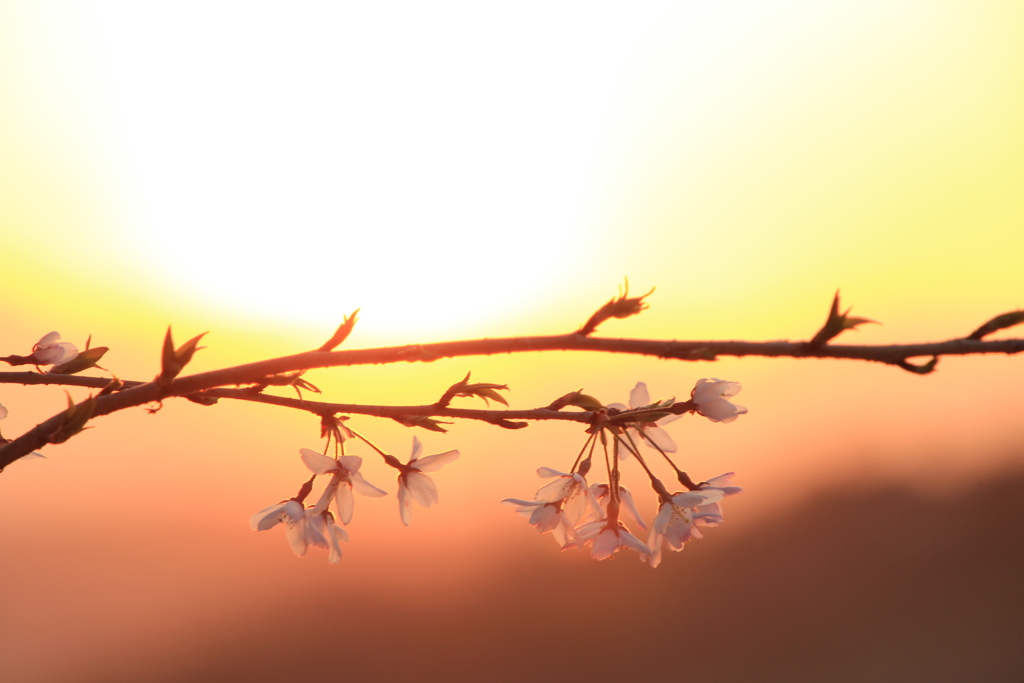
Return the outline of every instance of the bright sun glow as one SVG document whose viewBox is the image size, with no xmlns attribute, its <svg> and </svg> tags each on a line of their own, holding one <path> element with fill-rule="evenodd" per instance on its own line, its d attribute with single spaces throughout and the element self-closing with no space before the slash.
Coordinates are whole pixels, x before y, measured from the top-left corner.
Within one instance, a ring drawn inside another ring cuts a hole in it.
<svg viewBox="0 0 1024 683">
<path fill-rule="evenodd" d="M 270 4 L 174 4 L 100 3 L 99 17 L 112 66 L 125 134 L 145 195 L 146 238 L 155 263 L 206 296 L 237 307 L 324 322 L 360 305 L 403 330 L 486 316 L 486 311 L 549 286 L 569 254 L 584 256 L 588 245 L 574 234 L 574 219 L 617 78 L 638 42 L 665 9 L 665 2 L 637 10 L 551 8 L 545 22 L 517 6 L 483 9 L 476 5 L 405 5 L 398 14 L 387 6 L 325 3 L 284 12 Z"/>
</svg>

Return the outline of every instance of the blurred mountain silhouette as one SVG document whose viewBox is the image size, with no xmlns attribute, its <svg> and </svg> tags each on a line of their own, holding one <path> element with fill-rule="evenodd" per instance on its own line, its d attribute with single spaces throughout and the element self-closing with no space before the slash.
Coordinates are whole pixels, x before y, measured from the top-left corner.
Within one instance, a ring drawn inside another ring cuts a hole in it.
<svg viewBox="0 0 1024 683">
<path fill-rule="evenodd" d="M 115 678 L 109 668 L 81 679 L 96 682 L 241 681 L 255 683 L 286 681 L 630 681 L 634 680 L 783 681 L 1024 681 L 1024 472 L 1012 471 L 982 482 L 927 495 L 899 485 L 845 488 L 820 493 L 798 507 L 732 532 L 691 544 L 681 555 L 669 554 L 654 572 L 628 553 L 598 564 L 574 553 L 509 554 L 507 571 L 453 595 L 423 586 L 419 593 L 402 592 L 390 599 L 312 586 L 306 599 L 227 634 L 211 635 L 206 652 L 162 656 L 145 677 Z M 550 540 L 530 537 L 547 552 Z"/>
</svg>

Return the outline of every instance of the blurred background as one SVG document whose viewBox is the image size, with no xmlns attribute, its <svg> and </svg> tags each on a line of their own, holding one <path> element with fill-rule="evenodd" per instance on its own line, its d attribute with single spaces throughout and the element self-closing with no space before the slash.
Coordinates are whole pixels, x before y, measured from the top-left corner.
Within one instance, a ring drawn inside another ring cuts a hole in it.
<svg viewBox="0 0 1024 683">
<path fill-rule="evenodd" d="M 1014 1 L 519 3 L 495 7 L 473 4 L 0 1 L 0 284 L 3 294 L 0 354 L 23 353 L 51 329 L 77 345 L 110 346 L 102 365 L 123 379 L 151 379 L 168 323 L 180 341 L 209 330 L 191 372 L 314 349 L 357 307 L 363 311 L 346 348 L 513 335 L 556 334 L 575 329 L 628 278 L 632 294 L 656 287 L 642 316 L 603 325 L 604 336 L 674 339 L 808 339 L 821 326 L 836 288 L 855 314 L 882 322 L 844 335 L 843 343 L 903 343 L 963 337 L 992 316 L 1021 307 L 1024 196 L 1024 6 Z M 684 397 L 702 376 L 739 381 L 749 413 L 728 426 L 688 416 L 670 426 L 683 466 L 699 481 L 733 470 L 745 493 L 726 502 L 726 522 L 652 570 L 625 552 L 600 564 L 538 535 L 500 499 L 533 497 L 537 467 L 569 468 L 586 435 L 576 426 L 538 424 L 516 433 L 476 424 L 454 424 L 446 435 L 417 431 L 428 454 L 458 447 L 463 457 L 435 474 L 441 503 L 400 524 L 390 472 L 366 457 L 365 476 L 392 495 L 358 500 L 343 561 L 332 567 L 318 550 L 296 559 L 279 529 L 252 533 L 248 516 L 293 494 L 307 475 L 297 449 L 320 447 L 316 418 L 267 406 L 169 401 L 155 415 L 139 409 L 112 415 L 40 460 L 14 463 L 0 479 L 0 675 L 16 682 L 357 680 L 492 681 L 707 676 L 722 681 L 1021 681 L 1024 556 L 1024 367 L 1018 357 L 944 358 L 928 377 L 874 364 L 816 360 L 729 359 L 699 364 L 586 354 L 552 353 L 311 372 L 327 401 L 427 404 L 471 370 L 476 381 L 509 383 L 512 408 L 533 408 L 579 387 L 607 402 L 623 401 L 641 379 L 656 397 Z M 1 386 L 4 436 L 14 437 L 65 406 L 61 388 Z M 354 417 L 352 425 L 404 460 L 415 432 L 394 423 Z M 655 507 L 639 470 L 623 474 L 649 522 Z"/>
</svg>

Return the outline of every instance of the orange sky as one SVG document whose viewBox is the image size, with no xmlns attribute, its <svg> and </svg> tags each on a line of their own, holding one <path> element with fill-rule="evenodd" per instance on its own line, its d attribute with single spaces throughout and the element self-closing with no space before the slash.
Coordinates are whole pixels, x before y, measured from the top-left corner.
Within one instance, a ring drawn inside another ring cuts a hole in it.
<svg viewBox="0 0 1024 683">
<path fill-rule="evenodd" d="M 133 3 L 0 3 L 0 228 L 6 322 L 0 329 L 0 354 L 23 353 L 52 328 L 74 343 L 111 346 L 103 365 L 123 378 L 150 379 L 167 323 L 180 339 L 211 330 L 192 368 L 200 370 L 313 348 L 355 307 L 364 309 L 349 347 L 473 337 L 560 333 L 576 327 L 628 277 L 633 293 L 657 287 L 643 316 L 602 327 L 605 335 L 689 339 L 808 339 L 822 323 L 836 287 L 855 314 L 881 321 L 843 338 L 868 343 L 936 341 L 965 335 L 993 315 L 1021 307 L 1024 201 L 1024 10 L 1017 2 L 651 4 L 636 13 L 611 4 L 487 11 L 469 6 L 387 13 L 319 6 L 285 14 L 272 5 L 219 3 L 152 10 Z M 311 373 L 330 400 L 427 404 L 470 369 L 477 380 L 509 383 L 513 408 L 535 407 L 580 386 L 607 402 L 623 401 L 639 379 L 657 396 L 686 396 L 697 378 L 715 376 L 742 382 L 749 414 L 726 426 L 686 416 L 672 430 L 696 479 L 734 470 L 748 490 L 729 524 L 740 524 L 824 481 L 893 473 L 933 483 L 991 467 L 1020 438 L 1024 372 L 1019 358 L 950 358 L 927 378 L 876 365 L 820 361 L 721 360 L 712 366 L 574 353 L 443 361 L 428 365 Z M 123 545 L 151 529 L 171 529 L 167 553 L 197 548 L 181 528 L 244 526 L 249 514 L 294 492 L 305 474 L 296 449 L 317 446 L 315 419 L 255 405 L 200 406 L 170 401 L 157 416 L 138 411 L 106 418 L 41 461 L 17 464 L 0 477 L 0 510 L 23 524 L 0 535 L 29 557 L 50 552 L 39 531 L 88 511 L 65 535 Z M 464 457 L 439 473 L 441 507 L 416 511 L 410 530 L 399 524 L 393 499 L 359 500 L 346 562 L 363 577 L 388 576 L 390 563 L 435 550 L 460 559 L 459 539 L 487 532 L 547 544 L 496 501 L 534 493 L 536 466 L 568 467 L 584 436 L 574 427 L 541 424 L 517 433 L 460 423 L 448 435 L 420 434 L 428 453 L 459 447 Z M 12 437 L 62 408 L 61 390 L 4 386 L 4 436 Z M 282 537 L 230 535 L 231 551 L 297 581 L 324 557 L 292 562 Z M 359 418 L 358 425 L 393 453 L 406 457 L 412 431 Z M 394 492 L 387 471 L 369 462 L 367 479 Z M 3 552 L 9 575 L 30 571 Z"/>
</svg>

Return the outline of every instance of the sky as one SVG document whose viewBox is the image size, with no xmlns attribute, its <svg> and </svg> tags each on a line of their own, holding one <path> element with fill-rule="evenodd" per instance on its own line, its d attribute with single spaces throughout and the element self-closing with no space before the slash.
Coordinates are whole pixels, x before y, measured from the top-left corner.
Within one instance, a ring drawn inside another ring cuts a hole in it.
<svg viewBox="0 0 1024 683">
<path fill-rule="evenodd" d="M 191 368 L 200 371 L 316 348 L 352 310 L 362 311 L 348 348 L 473 338 L 563 333 L 576 328 L 627 280 L 632 294 L 655 289 L 642 316 L 604 325 L 601 335 L 661 339 L 808 339 L 821 326 L 836 289 L 855 314 L 882 322 L 846 334 L 841 341 L 877 344 L 937 341 L 964 336 L 993 315 L 1021 308 L 1024 199 L 1024 8 L 1016 2 L 868 2 L 835 2 L 467 3 L 250 3 L 0 2 L 0 284 L 6 292 L 0 354 L 24 353 L 50 329 L 77 344 L 110 346 L 103 366 L 125 379 L 151 379 L 167 324 L 181 340 L 209 330 Z M 537 466 L 568 468 L 584 436 L 565 425 L 536 425 L 515 434 L 473 424 L 454 424 L 449 434 L 419 433 L 428 454 L 458 447 L 463 457 L 438 474 L 442 502 L 402 528 L 390 498 L 359 501 L 343 567 L 326 568 L 324 557 L 291 558 L 281 534 L 252 534 L 247 516 L 292 494 L 306 475 L 296 451 L 319 446 L 315 419 L 255 404 L 202 407 L 169 401 L 155 416 L 138 410 L 105 418 L 67 444 L 46 449 L 47 460 L 18 463 L 0 477 L 0 509 L 19 522 L 0 533 L 2 571 L 25 586 L 0 631 L 31 640 L 44 627 L 16 628 L 41 601 L 102 616 L 108 632 L 171 640 L 195 625 L 195 591 L 217 597 L 203 619 L 236 619 L 269 576 L 285 584 L 358 580 L 383 592 L 410 562 L 445 591 L 487 575 L 489 562 L 463 542 L 469 537 L 502 558 L 506 546 L 551 548 L 498 500 L 534 494 Z M 328 401 L 429 404 L 470 370 L 478 381 L 509 383 L 512 408 L 536 407 L 581 386 L 604 402 L 623 401 L 640 380 L 658 397 L 684 397 L 702 376 L 739 381 L 749 414 L 727 426 L 687 417 L 672 427 L 695 479 L 733 471 L 746 490 L 722 534 L 804 500 L 820 487 L 896 479 L 924 490 L 947 490 L 1005 466 L 1021 442 L 1022 366 L 1015 357 L 946 358 L 925 378 L 888 367 L 839 361 L 728 359 L 709 364 L 556 353 L 311 372 Z M 66 399 L 59 388 L 3 386 L 8 438 L 61 410 Z M 358 427 L 403 459 L 413 436 L 408 428 L 358 417 Z M 70 650 L 101 664 L 110 652 L 80 619 L 62 626 Z M 27 682 L 68 675 L 58 658 L 29 678 L 32 647 L 13 660 Z M 110 569 L 131 555 L 147 579 L 115 581 Z M 144 594 L 149 580 L 167 582 L 166 598 Z M 375 463 L 366 478 L 381 486 L 389 474 Z M 55 548 L 47 534 L 67 523 Z M 285 601 L 292 587 L 260 599 Z"/>
</svg>

